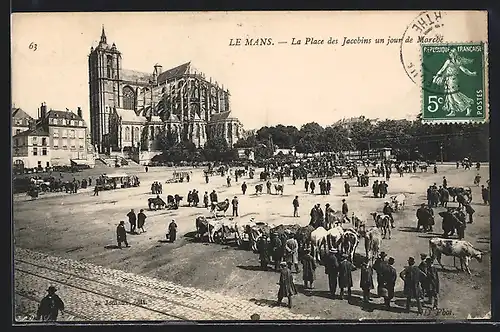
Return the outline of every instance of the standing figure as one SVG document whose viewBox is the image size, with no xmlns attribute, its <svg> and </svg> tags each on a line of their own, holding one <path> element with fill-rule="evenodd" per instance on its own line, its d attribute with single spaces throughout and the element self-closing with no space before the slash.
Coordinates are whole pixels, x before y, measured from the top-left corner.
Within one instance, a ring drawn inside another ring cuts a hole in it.
<svg viewBox="0 0 500 332">
<path fill-rule="evenodd" d="M 348 222 L 352 222 L 351 221 L 348 215 L 349 211 L 348 205 L 347 204 L 345 200 L 346 199 L 342 199 L 342 214 L 343 218 L 342 222 L 344 223 L 346 219 Z"/>
<path fill-rule="evenodd" d="M 285 243 L 285 254 L 286 262 L 292 264 L 295 268 L 296 272 L 299 273 L 299 267 L 298 262 L 299 264 L 298 255 L 298 243 L 291 232 L 289 233 L 288 234 L 288 238 Z"/>
<path fill-rule="evenodd" d="M 127 241 L 127 235 L 125 227 L 124 221 L 120 221 L 119 225 L 117 227 L 116 232 L 117 236 L 117 240 L 118 248 L 122 248 L 121 244 L 123 243 L 121 242 L 125 243 L 126 247 L 129 247 L 129 245 Z"/>
<path fill-rule="evenodd" d="M 137 219 L 136 215 L 134 211 L 134 209 L 131 209 L 127 216 L 129 220 L 130 226 L 130 233 L 133 234 L 135 233 L 136 227 L 136 223 Z"/>
<path fill-rule="evenodd" d="M 140 231 L 145 232 L 144 227 L 145 221 L 147 217 L 146 216 L 143 209 L 142 208 L 137 216 L 137 218 L 138 230 L 142 230 Z"/>
<path fill-rule="evenodd" d="M 344 289 L 347 289 L 347 299 L 350 300 L 351 298 L 351 289 L 353 285 L 352 275 L 352 271 L 356 270 L 356 267 L 348 260 L 348 256 L 346 254 L 342 254 L 341 259 L 339 266 L 339 273 L 338 277 L 340 290 L 340 299 L 343 300 L 344 298 Z"/>
<path fill-rule="evenodd" d="M 439 283 L 439 279 L 438 272 L 436 268 L 432 263 L 433 259 L 429 257 L 425 259 L 426 267 L 427 280 L 428 288 L 428 293 L 429 301 L 432 305 L 433 309 L 437 309 L 438 305 Z"/>
<path fill-rule="evenodd" d="M 232 216 L 234 217 L 238 217 L 238 205 L 239 203 L 237 197 L 238 196 L 234 196 L 234 198 L 232 200 L 233 211 Z"/>
<path fill-rule="evenodd" d="M 247 185 L 245 181 L 244 181 L 242 185 L 241 186 L 242 192 L 244 196 L 245 194 L 247 189 Z"/>
<path fill-rule="evenodd" d="M 368 258 L 365 258 L 362 263 L 361 269 L 360 284 L 360 288 L 362 289 L 363 293 L 363 302 L 367 304 L 370 300 L 370 290 L 374 288 L 373 283 L 373 271 L 372 267 L 368 265 Z"/>
<path fill-rule="evenodd" d="M 288 307 L 291 308 L 292 306 L 292 297 L 297 294 L 297 291 L 293 279 L 293 275 L 290 269 L 290 266 L 285 262 L 280 262 L 281 269 L 280 274 L 279 285 L 278 298 L 277 305 L 280 307 L 284 296 L 288 298 Z"/>
<path fill-rule="evenodd" d="M 295 217 L 299 217 L 299 211 L 298 213 L 299 205 L 298 196 L 295 196 L 295 197 L 292 203 L 293 205 L 294 213 L 293 211 L 293 216 Z"/>
<path fill-rule="evenodd" d="M 316 263 L 314 258 L 310 255 L 310 249 L 306 248 L 304 252 L 305 254 L 303 258 L 302 257 L 303 272 L 303 276 L 304 284 L 305 288 L 309 288 L 312 289 L 315 278 Z"/>
<path fill-rule="evenodd" d="M 64 303 L 56 293 L 57 289 L 53 286 L 50 286 L 47 290 L 48 293 L 41 301 L 38 308 L 36 318 L 37 320 L 48 321 L 56 321 L 58 316 L 59 312 L 64 310 Z"/>
<path fill-rule="evenodd" d="M 420 294 L 421 293 L 420 284 L 421 280 L 426 276 L 422 272 L 418 267 L 414 266 L 415 262 L 414 258 L 411 256 L 408 260 L 408 266 L 400 273 L 400 277 L 404 282 L 404 293 L 406 296 L 406 311 L 409 312 L 412 298 L 416 299 L 418 311 L 421 315 L 422 309 Z"/>
<path fill-rule="evenodd" d="M 172 243 L 174 243 L 176 239 L 177 229 L 177 225 L 175 221 L 176 220 L 172 220 L 168 227 L 168 232 L 169 230 L 168 236 L 168 240 Z"/>
<path fill-rule="evenodd" d="M 325 258 L 324 267 L 325 265 L 325 272 L 328 276 L 329 291 L 332 298 L 335 298 L 338 277 L 339 267 L 337 256 L 338 251 L 334 248 L 331 248 Z"/>
<path fill-rule="evenodd" d="M 345 195 L 348 196 L 350 192 L 350 186 L 347 182 L 346 180 L 344 183 Z"/>
<path fill-rule="evenodd" d="M 384 303 L 387 308 L 389 308 L 392 298 L 394 298 L 396 279 L 397 281 L 397 274 L 396 270 L 393 266 L 395 262 L 394 258 L 390 257 L 388 260 L 388 266 L 386 271 L 385 271 L 383 276 L 384 280 L 384 286 L 383 288 L 387 290 L 387 294 L 384 297 Z"/>
</svg>

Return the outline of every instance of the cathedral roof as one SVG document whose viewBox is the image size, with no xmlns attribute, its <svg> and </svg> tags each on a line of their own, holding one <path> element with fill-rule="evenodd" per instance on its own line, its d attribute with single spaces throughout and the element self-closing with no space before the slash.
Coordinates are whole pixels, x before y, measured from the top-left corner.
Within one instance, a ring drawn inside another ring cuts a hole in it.
<svg viewBox="0 0 500 332">
<path fill-rule="evenodd" d="M 167 122 L 171 122 L 171 123 L 175 122 L 179 122 L 180 124 L 180 121 L 176 114 L 171 113 L 167 120 L 165 121 Z"/>
<path fill-rule="evenodd" d="M 184 74 L 188 73 L 191 63 L 192 62 L 188 62 L 175 67 L 170 69 L 162 73 L 158 76 L 158 83 L 162 83 L 166 82 L 172 78 L 184 75 Z"/>
<path fill-rule="evenodd" d="M 121 74 L 121 79 L 127 81 L 138 81 L 148 83 L 152 80 L 152 74 L 138 71 L 134 70 L 125 69 L 121 69 L 120 76 Z"/>
<path fill-rule="evenodd" d="M 215 122 L 227 120 L 231 120 L 232 119 L 230 116 L 230 111 L 225 111 L 227 112 L 216 113 L 212 114 L 210 120 L 210 122 Z"/>
<path fill-rule="evenodd" d="M 118 116 L 121 117 L 122 122 L 142 122 L 140 123 L 147 122 L 145 118 L 141 116 L 139 116 L 132 110 L 123 109 L 119 108 L 116 108 L 115 110 Z"/>
</svg>

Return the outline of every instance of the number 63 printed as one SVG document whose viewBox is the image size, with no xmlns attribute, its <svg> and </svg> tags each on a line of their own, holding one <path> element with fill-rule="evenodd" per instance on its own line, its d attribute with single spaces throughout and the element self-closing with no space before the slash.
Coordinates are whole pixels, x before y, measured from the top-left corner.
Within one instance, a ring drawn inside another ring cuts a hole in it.
<svg viewBox="0 0 500 332">
<path fill-rule="evenodd" d="M 36 51 L 38 47 L 36 43 L 32 42 L 29 44 L 29 49 L 33 51 Z"/>
</svg>

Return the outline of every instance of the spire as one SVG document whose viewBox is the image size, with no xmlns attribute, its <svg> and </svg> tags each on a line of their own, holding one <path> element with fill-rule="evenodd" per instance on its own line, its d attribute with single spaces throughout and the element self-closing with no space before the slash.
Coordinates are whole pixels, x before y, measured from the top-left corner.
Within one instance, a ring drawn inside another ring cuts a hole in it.
<svg viewBox="0 0 500 332">
<path fill-rule="evenodd" d="M 105 35 L 104 25 L 102 25 L 102 31 L 101 35 L 100 42 L 106 44 L 107 42 L 106 33 Z"/>
</svg>

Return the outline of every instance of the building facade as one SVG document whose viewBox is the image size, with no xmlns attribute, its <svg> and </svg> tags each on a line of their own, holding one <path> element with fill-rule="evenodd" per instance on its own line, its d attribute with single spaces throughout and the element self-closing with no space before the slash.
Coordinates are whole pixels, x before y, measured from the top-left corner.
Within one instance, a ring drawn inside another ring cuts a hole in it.
<svg viewBox="0 0 500 332">
<path fill-rule="evenodd" d="M 14 136 L 22 132 L 26 131 L 30 129 L 34 129 L 35 121 L 35 119 L 33 118 L 23 110 L 21 108 L 17 108 L 13 107 L 12 110 L 12 136 Z"/>
<path fill-rule="evenodd" d="M 14 166 L 24 168 L 43 168 L 51 166 L 51 158 L 49 140 L 49 134 L 42 128 L 37 128 L 35 129 L 29 129 L 19 133 L 13 137 L 13 162 Z"/>
<path fill-rule="evenodd" d="M 47 109 L 46 103 L 43 103 L 39 109 L 39 119 L 31 122 L 33 128 L 21 132 L 13 137 L 13 162 L 15 167 L 34 168 L 43 168 L 57 166 L 66 166 L 82 164 L 92 167 L 95 165 L 95 156 L 93 147 L 90 143 L 90 136 L 87 129 L 86 124 L 82 117 L 82 111 L 79 107 L 76 112 Z"/>
<path fill-rule="evenodd" d="M 99 44 L 95 49 L 91 48 L 89 60 L 90 117 L 91 121 L 92 143 L 100 153 L 121 152 L 137 149 L 144 151 L 160 151 L 160 137 L 168 134 L 180 141 L 189 141 L 201 148 L 209 138 L 215 135 L 224 137 L 231 146 L 243 135 L 243 128 L 239 120 L 231 116 L 230 99 L 229 91 L 210 79 L 206 79 L 204 74 L 195 68 L 188 62 L 174 68 L 164 71 L 161 65 L 156 64 L 151 73 L 122 69 L 122 55 L 114 43 L 109 45 L 103 28 Z"/>
</svg>

